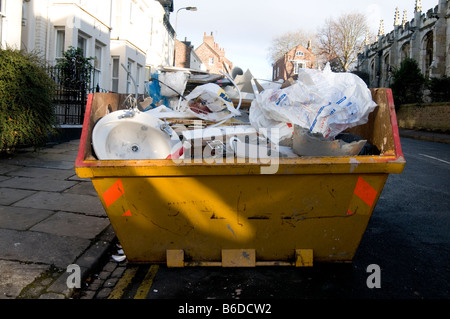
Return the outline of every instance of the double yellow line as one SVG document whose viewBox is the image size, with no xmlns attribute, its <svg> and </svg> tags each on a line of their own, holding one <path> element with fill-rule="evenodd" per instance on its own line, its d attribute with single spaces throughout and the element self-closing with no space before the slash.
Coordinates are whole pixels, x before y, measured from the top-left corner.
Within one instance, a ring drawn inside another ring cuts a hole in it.
<svg viewBox="0 0 450 319">
<path fill-rule="evenodd" d="M 121 299 L 126 289 L 131 282 L 139 268 L 139 266 L 135 266 L 126 269 L 123 275 L 119 281 L 118 281 L 113 290 L 109 295 L 108 299 Z M 151 287 L 155 276 L 159 268 L 159 265 L 151 265 L 144 278 L 138 288 L 136 293 L 132 299 L 146 299 L 146 298 Z"/>
</svg>

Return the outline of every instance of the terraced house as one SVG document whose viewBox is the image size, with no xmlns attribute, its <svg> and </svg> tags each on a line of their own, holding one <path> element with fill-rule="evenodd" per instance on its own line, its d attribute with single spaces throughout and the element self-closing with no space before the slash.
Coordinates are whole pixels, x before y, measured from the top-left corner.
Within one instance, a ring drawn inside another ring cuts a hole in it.
<svg viewBox="0 0 450 319">
<path fill-rule="evenodd" d="M 123 65 L 128 68 L 137 85 L 138 93 L 144 93 L 144 83 L 149 79 L 150 73 L 159 67 L 172 65 L 174 50 L 174 31 L 169 21 L 169 15 L 173 10 L 173 0 L 99 0 L 93 1 L 77 0 L 0 0 L 1 23 L 0 36 L 2 48 L 9 47 L 37 53 L 50 65 L 55 65 L 70 46 L 81 48 L 85 57 L 93 57 L 94 70 L 90 84 L 91 88 L 99 88 L 103 90 L 121 93 L 135 93 L 135 88 Z"/>
<path fill-rule="evenodd" d="M 227 58 L 225 53 L 225 49 L 220 47 L 218 43 L 215 42 L 213 33 L 207 34 L 205 31 L 203 41 L 198 48 L 195 49 L 195 53 L 199 58 L 204 67 L 208 72 L 213 73 L 220 74 L 220 71 L 231 74 L 231 70 L 233 69 L 233 63 Z"/>
<path fill-rule="evenodd" d="M 273 65 L 273 72 L 272 79 L 273 81 L 282 80 L 288 80 L 290 77 L 295 79 L 298 77 L 299 69 L 306 68 L 312 69 L 316 68 L 316 55 L 312 52 L 311 41 L 309 41 L 306 49 L 303 45 L 298 45 L 290 50 L 277 60 Z"/>
</svg>

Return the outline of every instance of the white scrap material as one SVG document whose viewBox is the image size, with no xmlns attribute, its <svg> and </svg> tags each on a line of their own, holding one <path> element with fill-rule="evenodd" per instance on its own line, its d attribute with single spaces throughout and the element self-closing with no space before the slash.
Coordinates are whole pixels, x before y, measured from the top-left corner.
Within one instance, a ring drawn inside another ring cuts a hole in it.
<svg viewBox="0 0 450 319">
<path fill-rule="evenodd" d="M 290 133 L 292 133 L 294 123 L 308 130 L 312 133 L 318 133 L 327 138 L 333 138 L 346 129 L 366 123 L 369 115 L 377 105 L 372 99 L 371 93 L 364 81 L 356 75 L 351 73 L 335 73 L 327 66 L 324 71 L 309 69 L 299 69 L 298 81 L 285 89 L 268 89 L 257 95 L 250 108 L 249 120 L 255 128 L 266 127 L 280 127 L 284 129 L 287 124 L 291 128 Z M 279 136 L 289 136 L 289 133 L 284 133 Z"/>
<path fill-rule="evenodd" d="M 161 119 L 164 118 L 168 118 L 166 119 L 173 118 L 194 118 L 194 116 L 190 113 L 182 111 L 173 110 L 165 105 L 162 105 L 147 111 L 145 112 L 154 116 Z"/>
<path fill-rule="evenodd" d="M 126 256 L 124 255 L 112 255 L 112 258 L 117 262 L 121 262 L 125 260 L 126 258 Z"/>
</svg>

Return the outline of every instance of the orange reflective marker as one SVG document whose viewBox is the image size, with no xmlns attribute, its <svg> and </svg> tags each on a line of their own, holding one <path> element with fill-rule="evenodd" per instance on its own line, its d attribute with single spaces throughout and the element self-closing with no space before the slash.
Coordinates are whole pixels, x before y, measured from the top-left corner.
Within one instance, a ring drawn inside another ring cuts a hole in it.
<svg viewBox="0 0 450 319">
<path fill-rule="evenodd" d="M 375 200 L 377 195 L 377 191 L 361 177 L 359 177 L 354 192 L 355 196 L 356 195 L 364 201 L 367 205 L 372 206 Z"/>
<path fill-rule="evenodd" d="M 377 191 L 359 175 L 355 188 L 349 207 L 346 214 L 349 216 L 355 215 L 358 211 L 358 214 L 364 214 L 369 213 L 376 199 Z M 361 201 L 364 203 L 362 205 Z M 363 205 L 366 204 L 367 206 Z"/>
<path fill-rule="evenodd" d="M 132 216 L 131 211 L 130 210 L 126 211 L 123 215 L 122 213 L 122 216 Z"/>
<path fill-rule="evenodd" d="M 108 190 L 103 193 L 103 197 L 105 202 L 105 205 L 108 207 L 112 204 L 124 194 L 124 191 L 122 183 L 120 179 L 118 181 L 111 186 Z"/>
</svg>

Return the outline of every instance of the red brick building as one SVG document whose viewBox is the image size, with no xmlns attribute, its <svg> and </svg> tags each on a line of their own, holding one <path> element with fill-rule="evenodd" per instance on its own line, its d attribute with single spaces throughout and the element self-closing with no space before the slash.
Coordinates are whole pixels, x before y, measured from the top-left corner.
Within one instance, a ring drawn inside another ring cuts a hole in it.
<svg viewBox="0 0 450 319">
<path fill-rule="evenodd" d="M 186 68 L 190 68 L 190 59 L 192 47 L 189 45 L 191 44 L 184 41 L 175 40 L 175 64 L 173 64 L 177 67 Z"/>
<path fill-rule="evenodd" d="M 299 45 L 293 48 L 282 57 L 276 61 L 273 65 L 273 75 L 272 77 L 273 81 L 281 80 L 286 80 L 290 78 L 296 79 L 298 75 L 298 70 L 301 68 L 308 68 L 313 69 L 316 67 L 315 60 L 315 56 L 312 52 L 310 41 L 308 44 L 308 48 L 306 48 L 301 45 Z"/>
<path fill-rule="evenodd" d="M 176 40 L 175 43 L 175 62 L 174 66 L 182 68 L 190 68 L 196 70 L 203 70 L 204 66 L 202 62 L 195 52 L 190 41 L 184 40 L 186 41 L 182 41 Z"/>
<path fill-rule="evenodd" d="M 205 33 L 203 38 L 203 42 L 196 50 L 195 48 L 195 52 L 202 62 L 206 68 L 208 72 L 216 74 L 220 74 L 219 70 L 220 71 L 231 74 L 231 70 L 233 69 L 233 64 L 225 56 L 225 50 L 218 45 L 214 40 L 213 32 L 209 35 Z"/>
</svg>

